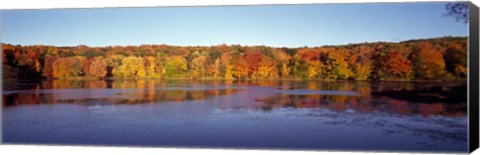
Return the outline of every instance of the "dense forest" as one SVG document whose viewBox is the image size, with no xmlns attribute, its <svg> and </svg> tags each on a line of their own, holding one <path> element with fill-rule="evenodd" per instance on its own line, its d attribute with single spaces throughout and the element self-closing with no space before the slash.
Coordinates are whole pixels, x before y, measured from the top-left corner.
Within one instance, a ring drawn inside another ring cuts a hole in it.
<svg viewBox="0 0 480 155">
<path fill-rule="evenodd" d="M 11 45 L 2 43 L 3 79 L 21 79 L 44 78 L 66 79 L 83 78 L 138 78 L 180 79 L 227 79 L 250 80 L 285 79 L 325 80 L 392 80 L 409 81 L 432 80 L 439 81 L 466 80 L 467 72 L 467 37 L 444 37 L 439 38 L 403 41 L 398 43 L 383 42 L 352 44 L 346 45 L 296 48 L 280 48 L 263 46 L 220 45 L 214 46 L 183 46 L 159 45 L 90 47 L 83 45 L 72 47 L 60 47 L 40 45 L 29 46 Z"/>
</svg>

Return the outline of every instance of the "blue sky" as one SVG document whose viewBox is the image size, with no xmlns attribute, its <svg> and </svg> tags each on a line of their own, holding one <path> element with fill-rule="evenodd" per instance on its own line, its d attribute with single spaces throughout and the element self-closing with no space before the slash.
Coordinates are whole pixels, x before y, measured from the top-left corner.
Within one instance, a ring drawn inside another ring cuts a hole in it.
<svg viewBox="0 0 480 155">
<path fill-rule="evenodd" d="M 216 45 L 220 44 L 263 45 L 278 47 L 292 47 L 334 45 L 353 43 L 384 41 L 394 42 L 412 39 L 429 38 L 447 36 L 468 36 L 467 23 L 457 22 L 452 17 L 444 17 L 445 9 L 445 3 L 437 2 L 422 3 L 374 3 L 340 4 L 290 5 L 236 6 L 182 7 L 83 9 L 25 10 L 1 10 L 1 42 L 13 44 L 28 45 L 43 44 L 61 46 L 75 46 L 81 44 L 91 46 L 126 45 L 157 44 L 184 45 Z"/>
</svg>

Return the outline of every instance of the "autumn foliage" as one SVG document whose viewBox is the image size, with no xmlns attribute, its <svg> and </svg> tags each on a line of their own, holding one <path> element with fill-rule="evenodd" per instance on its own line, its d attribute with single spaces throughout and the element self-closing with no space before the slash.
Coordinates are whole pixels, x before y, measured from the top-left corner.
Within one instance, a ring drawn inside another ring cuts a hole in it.
<svg viewBox="0 0 480 155">
<path fill-rule="evenodd" d="M 32 46 L 26 46 L 2 44 L 3 67 L 4 71 L 3 78 L 145 78 L 171 79 L 175 78 L 196 79 L 235 79 L 256 80 L 279 79 L 332 80 L 465 80 L 467 73 L 466 38 L 452 37 L 407 41 L 396 43 L 381 42 L 343 45 L 339 46 L 306 47 L 298 48 L 278 48 L 263 46 L 222 45 L 214 46 L 183 46 L 157 45 L 125 46 L 91 47 L 82 45 L 73 47 L 59 47 L 38 45 Z"/>
</svg>

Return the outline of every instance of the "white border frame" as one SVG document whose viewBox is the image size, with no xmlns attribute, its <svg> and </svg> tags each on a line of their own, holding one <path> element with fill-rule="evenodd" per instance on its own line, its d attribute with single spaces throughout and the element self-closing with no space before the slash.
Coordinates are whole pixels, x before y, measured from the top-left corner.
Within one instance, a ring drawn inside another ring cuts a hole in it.
<svg viewBox="0 0 480 155">
<path fill-rule="evenodd" d="M 340 0 L 231 0 L 227 1 L 217 0 L 174 0 L 166 1 L 144 0 L 117 0 L 113 1 L 103 0 L 0 0 L 0 10 L 8 9 L 41 9 L 64 8 L 99 8 L 122 7 L 141 7 L 164 6 L 195 6 L 218 5 L 247 5 L 270 4 L 300 4 L 323 3 L 355 3 L 378 2 L 429 2 L 429 0 Z M 347 154 L 369 154 L 373 153 L 378 154 L 412 154 L 414 153 L 376 152 L 359 152 L 361 151 L 349 152 L 319 151 L 299 151 L 261 150 L 231 149 L 202 149 L 168 148 L 150 148 L 128 147 L 103 147 L 81 146 L 57 146 L 35 145 L 10 145 L 0 144 L 0 152 L 11 154 L 36 154 L 47 154 L 52 155 L 69 153 L 73 155 L 98 154 L 114 154 L 118 155 L 135 154 L 147 155 L 164 153 L 171 154 L 207 154 L 211 155 L 230 154 L 234 155 L 255 154 L 259 154 L 263 155 L 268 154 L 293 154 L 297 155 L 324 154 L 342 155 Z M 474 4 L 479 4 L 478 0 L 471 0 Z M 471 154 L 479 155 L 480 151 L 478 150 Z M 433 0 L 436 1 L 453 1 L 451 0 Z M 434 153 L 421 153 L 425 155 Z M 1 13 L 0 15 L 0 23 L 1 21 Z"/>
</svg>

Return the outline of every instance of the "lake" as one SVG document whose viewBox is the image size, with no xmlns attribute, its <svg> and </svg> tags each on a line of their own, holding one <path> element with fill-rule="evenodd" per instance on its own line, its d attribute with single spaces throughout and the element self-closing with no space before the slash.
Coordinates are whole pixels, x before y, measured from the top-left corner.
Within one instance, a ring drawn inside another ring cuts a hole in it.
<svg viewBox="0 0 480 155">
<path fill-rule="evenodd" d="M 3 122 L 2 127 L 4 143 L 15 144 L 40 144 L 126 146 L 141 146 L 230 148 L 328 150 L 373 150 L 447 152 L 466 152 L 468 147 L 467 120 L 467 92 L 466 83 L 439 83 L 377 82 L 364 82 L 272 81 L 200 81 L 178 80 L 167 81 L 153 80 L 87 80 L 83 81 L 50 80 L 46 81 L 3 82 Z"/>
</svg>

